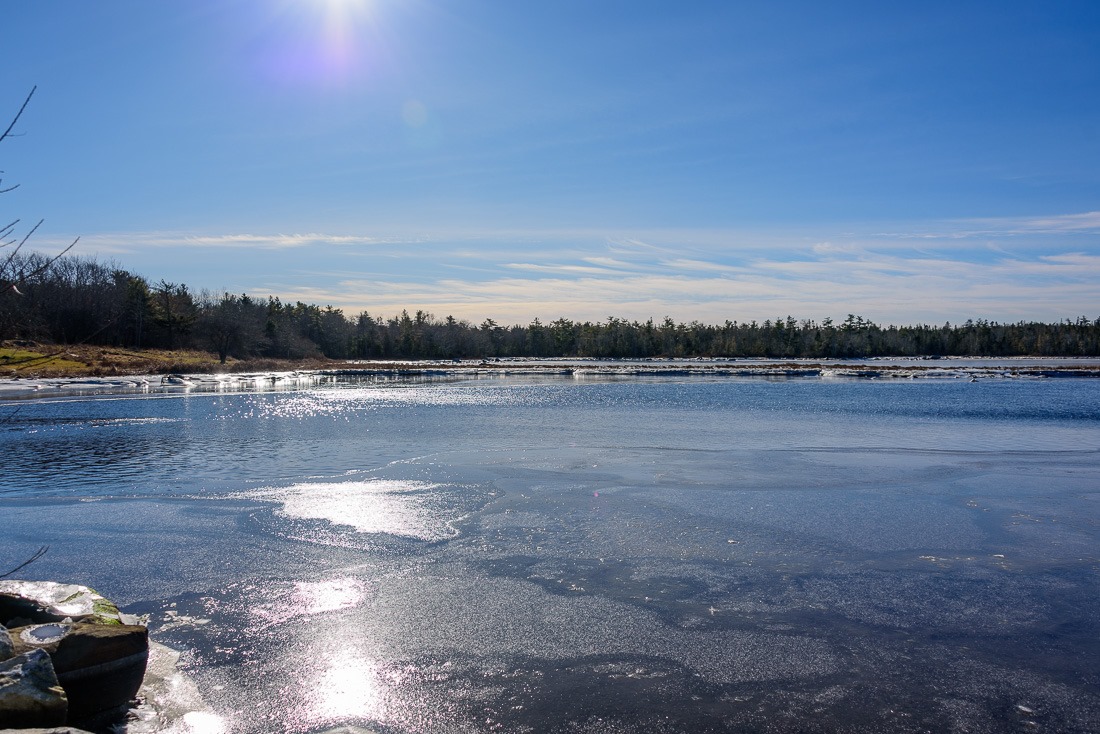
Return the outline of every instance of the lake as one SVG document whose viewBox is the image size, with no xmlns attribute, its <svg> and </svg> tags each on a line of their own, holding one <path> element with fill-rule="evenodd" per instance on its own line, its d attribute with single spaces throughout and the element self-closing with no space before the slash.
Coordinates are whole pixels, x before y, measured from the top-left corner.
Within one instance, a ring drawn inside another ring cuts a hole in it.
<svg viewBox="0 0 1100 734">
<path fill-rule="evenodd" d="M 1096 732 L 1100 725 L 1100 379 L 794 379 L 717 376 L 501 374 L 387 378 L 343 376 L 277 390 L 72 393 L 0 402 L 0 571 L 48 543 L 49 553 L 18 576 L 88 584 L 132 612 L 149 614 L 152 638 L 177 650 L 204 701 L 185 701 L 195 715 L 167 724 L 178 732 L 313 732 L 349 724 L 380 732 Z"/>
</svg>

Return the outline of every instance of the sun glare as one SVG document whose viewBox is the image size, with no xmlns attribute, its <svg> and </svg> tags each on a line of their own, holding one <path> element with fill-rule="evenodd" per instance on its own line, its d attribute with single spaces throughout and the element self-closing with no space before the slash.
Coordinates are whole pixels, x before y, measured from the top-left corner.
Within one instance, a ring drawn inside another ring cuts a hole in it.
<svg viewBox="0 0 1100 734">
<path fill-rule="evenodd" d="M 312 0 L 313 4 L 319 7 L 327 24 L 343 26 L 359 24 L 369 18 L 374 4 L 372 0 Z"/>
<path fill-rule="evenodd" d="M 377 0 L 283 0 L 276 7 L 277 30 L 271 37 L 267 52 L 261 56 L 267 75 L 281 82 L 319 84 L 346 82 L 371 68 L 378 53 Z"/>
</svg>

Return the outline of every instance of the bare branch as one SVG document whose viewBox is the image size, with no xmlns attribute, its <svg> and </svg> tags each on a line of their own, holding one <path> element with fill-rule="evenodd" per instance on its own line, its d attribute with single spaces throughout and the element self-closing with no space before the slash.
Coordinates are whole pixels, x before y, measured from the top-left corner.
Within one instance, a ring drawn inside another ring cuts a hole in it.
<svg viewBox="0 0 1100 734">
<path fill-rule="evenodd" d="M 20 272 L 11 272 L 10 281 L 6 284 L 0 283 L 0 293 L 11 291 L 17 291 L 17 285 L 41 274 L 48 270 L 51 266 L 75 247 L 80 238 L 78 237 L 61 251 L 48 259 L 44 263 L 32 270 Z M 45 220 L 39 220 L 6 257 L 0 265 L 0 274 L 10 268 L 14 269 L 13 263 L 16 256 L 24 245 Z"/>
<path fill-rule="evenodd" d="M 0 579 L 2 579 L 12 575 L 44 556 L 49 551 L 49 546 L 47 545 L 41 547 L 28 559 L 18 566 L 0 575 Z"/>
<path fill-rule="evenodd" d="M 14 127 L 20 118 L 37 88 L 35 85 L 27 96 L 19 110 L 16 114 L 7 128 L 0 136 L 0 141 L 1 141 L 10 136 Z"/>
<path fill-rule="evenodd" d="M 17 405 L 1 418 L 0 419 L 0 425 L 12 422 L 15 416 L 20 412 L 24 405 Z"/>
<path fill-rule="evenodd" d="M 0 190 L 0 194 L 9 192 L 19 187 L 19 183 L 6 188 Z M 2 183 L 2 178 L 0 178 L 0 183 Z M 0 173 L 4 173 L 1 170 Z"/>
<path fill-rule="evenodd" d="M 41 225 L 44 221 L 44 219 L 40 219 L 27 233 L 22 239 L 19 243 L 15 249 L 15 252 L 18 252 L 26 242 L 34 233 Z"/>
<path fill-rule="evenodd" d="M 78 237 L 60 252 L 48 259 L 45 263 L 31 271 L 20 274 L 16 281 L 0 290 L 0 292 L 13 288 L 19 283 L 35 277 L 43 273 L 66 254 L 75 247 L 80 238 Z"/>
</svg>

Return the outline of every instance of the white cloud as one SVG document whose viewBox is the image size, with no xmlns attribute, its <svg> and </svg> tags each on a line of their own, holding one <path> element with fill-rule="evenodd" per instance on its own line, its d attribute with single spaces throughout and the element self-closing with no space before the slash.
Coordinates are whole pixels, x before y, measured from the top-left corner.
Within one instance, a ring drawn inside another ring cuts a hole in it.
<svg viewBox="0 0 1100 734">
<path fill-rule="evenodd" d="M 583 275 L 579 277 L 504 277 L 480 281 L 450 278 L 418 283 L 368 282 L 341 282 L 328 290 L 329 298 L 316 290 L 295 297 L 389 316 L 403 309 L 422 308 L 439 316 L 452 315 L 477 322 L 489 316 L 502 323 L 526 323 L 537 316 L 545 320 L 562 316 L 583 320 L 602 320 L 612 315 L 641 320 L 669 315 L 678 320 L 761 320 L 789 314 L 801 318 L 841 317 L 850 312 L 888 323 L 959 321 L 970 317 L 1012 321 L 1023 319 L 1053 320 L 1100 311 L 1100 299 L 1089 277 L 1081 277 L 1054 288 L 1034 282 L 1031 264 L 1011 262 L 987 267 L 961 261 L 888 259 L 855 270 L 850 263 L 756 263 L 740 271 L 698 276 L 687 274 Z M 1072 267 L 1066 264 L 1039 263 L 1045 267 Z"/>
<path fill-rule="evenodd" d="M 585 257 L 581 259 L 588 263 L 610 269 L 620 270 L 633 269 L 634 265 L 624 260 L 606 257 Z"/>
<path fill-rule="evenodd" d="M 601 267 L 562 264 L 560 265 L 543 265 L 528 263 L 506 263 L 501 267 L 517 270 L 521 270 L 538 273 L 557 274 L 595 274 L 604 275 L 613 272 L 607 268 Z"/>
<path fill-rule="evenodd" d="M 344 235 L 317 233 L 277 234 L 193 234 L 156 232 L 94 235 L 81 241 L 85 252 L 126 255 L 124 266 L 144 275 L 141 262 L 158 263 L 158 276 L 185 281 L 196 290 L 211 287 L 343 308 L 350 316 L 363 309 L 383 316 L 417 308 L 478 322 L 488 316 L 502 323 L 526 323 L 532 318 L 604 319 L 611 315 L 642 320 L 667 316 L 686 321 L 761 320 L 789 314 L 799 318 L 841 317 L 852 312 L 886 323 L 959 321 L 968 318 L 1056 320 L 1081 315 L 1100 316 L 1100 228 L 1100 212 L 1030 219 L 970 220 L 927 227 L 894 227 L 889 234 L 831 231 L 654 230 L 617 233 L 606 230 L 470 230 L 451 232 L 436 230 Z M 185 272 L 223 280 L 203 283 Z M 196 258 L 196 252 L 218 252 L 217 258 Z M 1011 251 L 997 242 L 1011 237 Z"/>
<path fill-rule="evenodd" d="M 1069 265 L 1078 268 L 1083 268 L 1093 272 L 1100 271 L 1100 255 L 1091 255 L 1079 252 L 1069 253 L 1041 256 L 1040 259 L 1044 261 L 1059 264 Z"/>
<path fill-rule="evenodd" d="M 95 254 L 129 253 L 148 248 L 170 248 L 184 250 L 200 248 L 220 248 L 272 250 L 318 246 L 386 245 L 403 241 L 391 238 L 357 235 L 338 235 L 318 233 L 266 234 L 239 233 L 223 234 L 191 234 L 175 232 L 155 232 L 101 233 L 81 237 L 82 249 Z"/>
<path fill-rule="evenodd" d="M 1100 211 L 1033 217 L 1010 217 L 961 219 L 937 223 L 932 225 L 924 224 L 905 229 L 875 232 L 871 236 L 877 238 L 894 239 L 957 240 L 973 240 L 994 237 L 1018 238 L 1039 235 L 1052 235 L 1071 236 L 1100 234 Z"/>
<path fill-rule="evenodd" d="M 742 273 L 747 272 L 746 268 L 694 259 L 680 258 L 678 259 L 662 260 L 660 265 L 674 270 L 690 272 L 709 272 L 732 273 Z"/>
<path fill-rule="evenodd" d="M 1071 214 L 1020 220 L 1022 227 L 1030 230 L 1046 232 L 1070 232 L 1089 231 L 1100 232 L 1100 211 L 1094 211 L 1076 214 Z"/>
</svg>

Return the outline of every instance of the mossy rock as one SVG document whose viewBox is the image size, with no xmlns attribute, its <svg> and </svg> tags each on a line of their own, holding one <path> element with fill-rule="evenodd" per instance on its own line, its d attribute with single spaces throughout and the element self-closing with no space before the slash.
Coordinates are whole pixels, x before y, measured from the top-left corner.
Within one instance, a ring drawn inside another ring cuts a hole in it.
<svg viewBox="0 0 1100 734">
<path fill-rule="evenodd" d="M 108 625 L 122 625 L 120 613 L 116 605 L 89 587 L 46 581 L 9 581 L 0 581 L 0 624 L 10 627 L 25 624 L 38 624 L 61 621 L 67 618 L 77 622 Z"/>
</svg>

